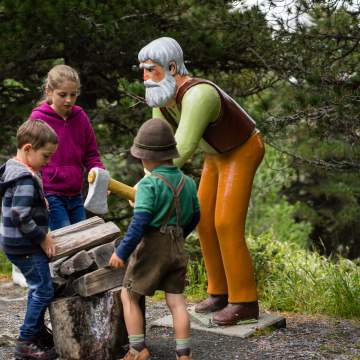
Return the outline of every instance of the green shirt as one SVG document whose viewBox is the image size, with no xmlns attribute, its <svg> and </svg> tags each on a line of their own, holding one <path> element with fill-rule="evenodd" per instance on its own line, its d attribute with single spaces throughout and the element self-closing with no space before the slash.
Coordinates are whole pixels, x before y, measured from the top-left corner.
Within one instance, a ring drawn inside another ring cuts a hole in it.
<svg viewBox="0 0 360 360">
<path fill-rule="evenodd" d="M 166 107 L 178 124 L 175 134 L 175 138 L 177 143 L 177 148 L 181 156 L 174 160 L 174 164 L 180 167 L 189 159 L 198 147 L 204 152 L 216 154 L 218 152 L 202 138 L 204 132 L 209 124 L 217 120 L 221 110 L 221 101 L 220 96 L 214 87 L 208 84 L 199 84 L 192 87 L 187 91 L 182 99 L 181 108 L 181 112 L 176 104 L 172 107 Z M 165 119 L 159 108 L 153 108 L 153 117 Z"/>
<path fill-rule="evenodd" d="M 134 212 L 148 212 L 153 215 L 153 219 L 149 225 L 158 228 L 162 225 L 163 220 L 169 209 L 173 200 L 173 194 L 170 188 L 160 178 L 149 175 L 141 179 L 137 186 L 135 202 Z M 197 191 L 195 182 L 190 177 L 186 176 L 186 182 L 180 194 L 180 205 L 181 209 L 180 222 L 179 222 L 181 226 L 187 225 L 192 219 L 194 212 L 199 211 L 199 205 L 197 197 Z M 158 173 L 165 177 L 175 189 L 180 181 L 183 173 L 178 167 L 172 166 L 160 166 L 154 169 L 153 169 L 151 173 Z M 176 224 L 176 212 L 174 211 L 167 224 Z"/>
</svg>

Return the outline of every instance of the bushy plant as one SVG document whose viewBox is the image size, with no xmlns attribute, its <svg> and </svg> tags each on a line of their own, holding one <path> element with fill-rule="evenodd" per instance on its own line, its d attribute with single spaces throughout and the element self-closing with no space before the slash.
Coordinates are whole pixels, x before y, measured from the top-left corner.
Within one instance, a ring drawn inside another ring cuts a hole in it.
<svg viewBox="0 0 360 360">
<path fill-rule="evenodd" d="M 261 303 L 265 308 L 282 311 L 292 311 L 312 314 L 317 313 L 346 318 L 360 318 L 360 266 L 355 262 L 343 258 L 329 259 L 316 253 L 303 249 L 299 244 L 288 242 L 281 242 L 275 237 L 273 232 L 269 231 L 257 237 L 252 237 L 248 240 L 253 257 Z"/>
<path fill-rule="evenodd" d="M 250 237 L 248 242 L 252 254 L 260 301 L 263 308 L 271 310 L 296 312 L 308 314 L 322 314 L 337 317 L 345 318 L 360 319 L 360 264 L 343 258 L 330 259 L 303 248 L 298 244 L 285 241 L 279 241 L 271 230 L 256 237 Z M 186 288 L 186 295 L 193 300 L 206 297 L 206 273 L 203 261 L 190 261 L 188 269 L 188 284 Z"/>
<path fill-rule="evenodd" d="M 188 265 L 187 274 L 187 285 L 185 291 L 187 297 L 193 300 L 197 300 L 202 299 L 207 297 L 207 277 L 205 267 L 203 260 L 199 261 L 190 260 Z"/>
<path fill-rule="evenodd" d="M 265 157 L 256 174 L 254 182 L 247 220 L 247 233 L 257 236 L 271 229 L 276 239 L 280 241 L 286 241 L 299 244 L 303 247 L 307 247 L 310 231 L 311 233 L 311 224 L 304 222 L 297 222 L 294 217 L 299 207 L 299 203 L 290 204 L 281 192 L 290 184 L 295 171 L 289 164 L 287 157 L 271 147 L 267 146 Z"/>
</svg>

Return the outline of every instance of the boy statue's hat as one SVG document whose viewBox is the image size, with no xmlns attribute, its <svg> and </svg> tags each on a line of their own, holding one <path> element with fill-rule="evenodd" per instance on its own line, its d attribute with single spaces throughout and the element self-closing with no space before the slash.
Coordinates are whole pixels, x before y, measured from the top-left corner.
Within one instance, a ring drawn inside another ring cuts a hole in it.
<svg viewBox="0 0 360 360">
<path fill-rule="evenodd" d="M 158 118 L 154 118 L 149 120 L 148 120 L 140 127 L 130 150 L 131 154 L 136 158 L 147 160 L 158 161 L 167 160 L 179 157 L 179 154 L 176 147 L 176 143 L 173 132 L 169 124 L 165 121 Z"/>
</svg>

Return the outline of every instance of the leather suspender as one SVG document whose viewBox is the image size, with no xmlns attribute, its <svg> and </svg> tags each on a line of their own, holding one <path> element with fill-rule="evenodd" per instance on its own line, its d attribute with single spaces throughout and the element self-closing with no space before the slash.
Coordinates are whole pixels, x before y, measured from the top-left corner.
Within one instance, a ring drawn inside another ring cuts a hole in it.
<svg viewBox="0 0 360 360">
<path fill-rule="evenodd" d="M 175 189 L 173 186 L 164 176 L 157 173 L 152 173 L 151 175 L 156 177 L 162 180 L 165 184 L 172 192 L 174 197 L 172 203 L 163 220 L 160 230 L 161 233 L 165 233 L 167 229 L 168 224 L 167 224 L 175 208 L 176 216 L 176 225 L 177 233 L 180 234 L 182 230 L 180 223 L 181 210 L 179 197 L 182 190 L 185 184 L 185 175 L 183 175 L 179 183 Z"/>
</svg>

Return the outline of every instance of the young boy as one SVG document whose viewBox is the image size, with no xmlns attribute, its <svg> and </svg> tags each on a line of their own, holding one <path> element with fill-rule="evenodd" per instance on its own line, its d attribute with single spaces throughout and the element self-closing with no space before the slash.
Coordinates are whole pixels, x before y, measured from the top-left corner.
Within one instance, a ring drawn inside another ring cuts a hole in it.
<svg viewBox="0 0 360 360">
<path fill-rule="evenodd" d="M 179 168 L 173 166 L 172 159 L 179 156 L 176 147 L 176 142 L 170 126 L 160 119 L 150 119 L 141 126 L 130 150 L 134 157 L 141 159 L 144 168 L 151 173 L 142 179 L 137 185 L 137 189 L 134 210 L 134 216 L 125 235 L 109 261 L 110 266 L 118 268 L 124 267 L 127 259 L 131 255 L 124 279 L 121 295 L 126 326 L 129 336 L 130 349 L 122 360 L 145 360 L 150 359 L 150 354 L 145 344 L 144 333 L 144 320 L 139 304 L 139 300 L 142 295 L 153 295 L 156 290 L 164 290 L 166 294 L 166 301 L 172 315 L 176 339 L 176 355 L 178 360 L 191 360 L 190 341 L 190 323 L 183 292 L 185 285 L 187 258 L 184 248 L 184 239 L 196 226 L 200 218 L 199 204 L 196 193 L 196 186 L 193 180 L 183 174 Z"/>
<path fill-rule="evenodd" d="M 17 142 L 17 155 L 0 167 L 0 193 L 2 200 L 0 238 L 0 246 L 11 262 L 18 267 L 26 279 L 29 289 L 26 315 L 16 344 L 15 359 L 32 359 L 45 360 L 57 358 L 53 347 L 52 338 L 44 324 L 44 314 L 53 297 L 53 285 L 49 270 L 48 257 L 55 255 L 55 247 L 51 236 L 48 232 L 48 212 L 38 171 L 47 163 L 57 147 L 58 140 L 54 131 L 45 123 L 41 119 L 32 121 L 27 121 L 19 127 L 16 138 Z"/>
</svg>

